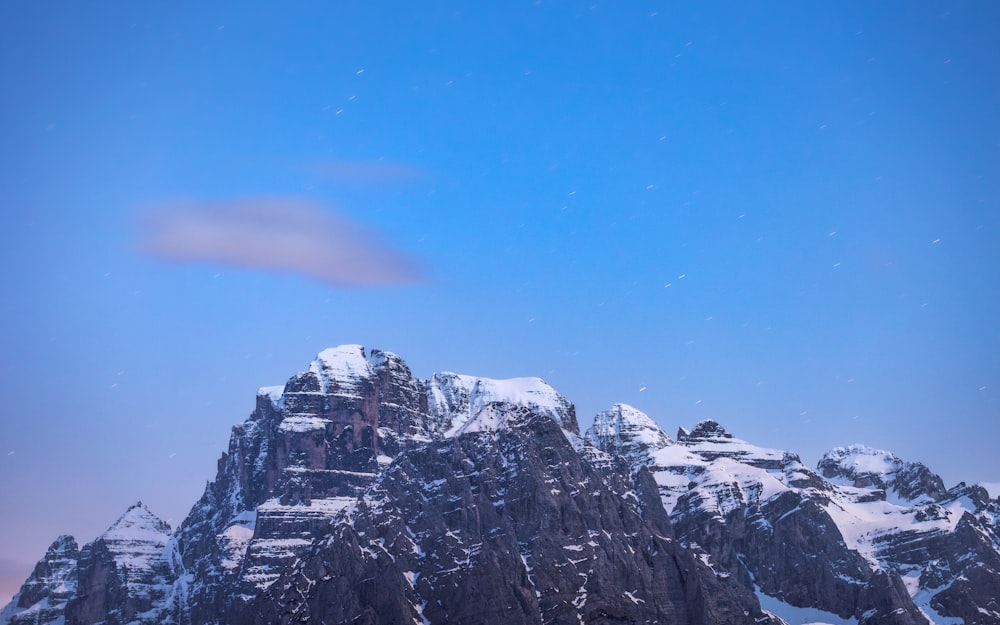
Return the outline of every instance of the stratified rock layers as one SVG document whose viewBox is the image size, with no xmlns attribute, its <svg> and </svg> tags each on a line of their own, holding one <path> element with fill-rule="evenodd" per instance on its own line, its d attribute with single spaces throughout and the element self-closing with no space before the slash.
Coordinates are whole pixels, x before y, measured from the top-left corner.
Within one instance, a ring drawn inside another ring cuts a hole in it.
<svg viewBox="0 0 1000 625">
<path fill-rule="evenodd" d="M 572 403 L 538 378 L 497 380 L 447 372 L 419 380 L 396 354 L 349 345 L 326 350 L 283 386 L 260 389 L 255 410 L 233 433 L 214 480 L 174 532 L 141 504 L 131 507 L 104 535 L 80 549 L 70 536 L 54 542 L 13 601 L 0 612 L 0 625 L 168 623 L 179 625 L 324 622 L 329 623 L 779 623 L 760 608 L 759 597 L 775 613 L 807 607 L 840 623 L 901 625 L 933 622 L 1000 623 L 1000 504 L 979 487 L 949 488 L 923 464 L 905 462 L 886 452 L 858 446 L 832 450 L 812 472 L 793 453 L 759 447 L 738 439 L 715 421 L 705 421 L 671 439 L 652 418 L 623 403 L 599 414 L 582 438 Z"/>
</svg>

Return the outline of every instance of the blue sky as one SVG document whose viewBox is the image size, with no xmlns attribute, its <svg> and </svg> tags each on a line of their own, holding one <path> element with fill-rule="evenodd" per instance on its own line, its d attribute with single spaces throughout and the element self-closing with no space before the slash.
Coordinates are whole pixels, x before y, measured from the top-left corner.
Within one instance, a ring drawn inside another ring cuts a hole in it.
<svg viewBox="0 0 1000 625">
<path fill-rule="evenodd" d="M 861 442 L 928 464 L 948 481 L 1000 481 L 995 442 L 1000 436 L 1000 262 L 1000 10 L 993 2 L 671 3 L 335 3 L 59 3 L 6 3 L 0 10 L 0 189 L 3 193 L 2 374 L 8 394 L 0 427 L 0 577 L 8 597 L 59 532 L 89 542 L 138 498 L 176 525 L 199 495 L 234 425 L 250 414 L 257 386 L 282 383 L 327 346 L 357 342 L 398 352 L 421 378 L 443 369 L 493 377 L 540 375 L 576 403 L 582 427 L 613 402 L 628 402 L 653 416 L 669 432 L 714 417 L 743 439 L 799 452 L 810 465 L 832 446 Z M 213 215 L 229 207 L 305 206 L 332 231 L 345 223 L 357 248 L 331 234 L 331 246 L 392 260 L 373 285 L 351 284 L 359 266 L 341 258 L 330 273 L 223 258 L 201 263 L 203 252 L 150 253 L 149 215 Z"/>
</svg>

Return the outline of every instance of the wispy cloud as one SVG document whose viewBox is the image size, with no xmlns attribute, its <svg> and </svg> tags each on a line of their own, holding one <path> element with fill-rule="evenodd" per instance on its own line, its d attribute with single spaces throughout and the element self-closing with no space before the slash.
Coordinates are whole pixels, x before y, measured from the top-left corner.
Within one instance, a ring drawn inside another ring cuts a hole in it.
<svg viewBox="0 0 1000 625">
<path fill-rule="evenodd" d="M 293 197 L 250 197 L 223 201 L 201 201 L 181 200 L 163 203 L 153 207 L 145 217 L 142 249 L 154 257 L 177 262 L 216 262 L 243 268 L 288 271 L 339 286 L 414 284 L 422 281 L 422 273 L 414 260 L 383 242 L 376 234 L 308 199 Z"/>
</svg>

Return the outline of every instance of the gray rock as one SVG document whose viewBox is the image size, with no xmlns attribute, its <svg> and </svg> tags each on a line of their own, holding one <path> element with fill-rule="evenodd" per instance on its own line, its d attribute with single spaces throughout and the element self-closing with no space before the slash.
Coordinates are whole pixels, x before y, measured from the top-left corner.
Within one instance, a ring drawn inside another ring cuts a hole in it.
<svg viewBox="0 0 1000 625">
<path fill-rule="evenodd" d="M 325 351 L 283 386 L 262 389 L 251 417 L 235 427 L 212 482 L 175 533 L 139 503 L 95 541 L 78 550 L 70 536 L 56 540 L 9 606 L 0 611 L 0 625 L 168 623 L 175 625 L 315 622 L 338 623 L 779 623 L 759 608 L 758 595 L 772 608 L 812 606 L 867 625 L 909 625 L 952 618 L 983 625 L 1000 623 L 1000 502 L 975 485 L 947 488 L 927 467 L 859 446 L 831 451 L 813 472 L 794 453 L 755 446 L 736 437 L 715 421 L 704 421 L 670 439 L 651 418 L 621 403 L 600 414 L 582 439 L 572 403 L 538 378 L 494 380 L 445 372 L 417 380 L 401 357 L 351 344 Z"/>
<path fill-rule="evenodd" d="M 721 579 L 677 544 L 648 474 L 643 475 L 642 499 L 617 476 L 603 475 L 580 458 L 558 423 L 524 408 L 493 404 L 491 409 L 507 413 L 503 429 L 472 432 L 411 450 L 399 456 L 334 533 L 297 566 L 290 569 L 254 607 L 255 623 L 288 623 L 304 621 L 386 623 L 411 622 L 481 624 L 522 623 L 749 623 L 765 618 L 752 594 Z"/>
<path fill-rule="evenodd" d="M 52 622 L 63 616 L 66 605 L 77 593 L 77 568 L 80 555 L 76 542 L 72 536 L 64 535 L 56 539 L 49 547 L 19 591 L 0 614 L 0 622 L 16 625 L 29 625 Z"/>
</svg>

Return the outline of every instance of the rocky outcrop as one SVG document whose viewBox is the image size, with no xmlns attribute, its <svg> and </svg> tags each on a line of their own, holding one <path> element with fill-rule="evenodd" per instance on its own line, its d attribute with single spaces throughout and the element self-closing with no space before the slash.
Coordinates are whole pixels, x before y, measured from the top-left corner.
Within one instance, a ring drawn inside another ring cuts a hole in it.
<svg viewBox="0 0 1000 625">
<path fill-rule="evenodd" d="M 556 422 L 565 430 L 578 435 L 579 431 L 574 405 L 540 378 L 517 378 L 505 380 L 496 380 L 452 373 L 437 373 L 426 383 L 428 406 L 437 435 L 449 436 L 459 432 L 465 425 L 491 403 L 504 403 L 525 407 Z"/>
<path fill-rule="evenodd" d="M 166 548 L 170 538 L 171 528 L 153 514 L 141 502 L 130 507 L 101 537 L 81 548 L 78 566 L 77 594 L 66 605 L 66 625 L 89 625 L 103 622 L 109 625 L 130 623 L 155 610 L 167 600 L 174 574 Z"/>
<path fill-rule="evenodd" d="M 838 480 L 858 488 L 875 488 L 894 495 L 903 501 L 912 502 L 921 499 L 932 501 L 938 501 L 944 498 L 947 493 L 943 480 L 924 465 L 916 462 L 905 462 L 889 452 L 860 445 L 835 448 L 823 456 L 816 467 L 821 475 L 829 480 Z"/>
<path fill-rule="evenodd" d="M 672 444 L 671 440 L 652 419 L 640 411 L 629 405 L 619 403 L 612 406 L 609 410 L 598 413 L 595 417 L 593 425 L 586 431 L 586 438 L 593 444 L 613 457 L 623 460 L 628 466 L 637 469 L 648 462 L 652 452 Z"/>
<path fill-rule="evenodd" d="M 275 581 L 282 570 L 305 554 L 315 538 L 326 534 L 333 519 L 357 498 L 401 450 L 452 434 L 490 399 L 521 402 L 576 428 L 572 404 L 539 379 L 496 380 L 451 374 L 437 374 L 430 380 L 415 379 L 402 358 L 389 352 L 348 345 L 322 351 L 307 370 L 292 377 L 283 387 L 265 387 L 258 393 L 256 409 L 247 421 L 233 429 L 229 450 L 219 461 L 218 473 L 177 533 L 177 543 L 187 575 L 179 576 L 175 596 L 188 596 L 188 601 L 169 606 L 169 616 L 180 622 L 206 622 L 240 610 L 242 605 Z"/>
<path fill-rule="evenodd" d="M 170 593 L 176 572 L 170 560 L 170 527 L 139 502 L 129 508 L 106 532 L 79 550 L 73 536 L 62 536 L 54 542 L 10 604 L 0 612 L 0 623 L 15 625 L 54 623 L 72 625 L 89 625 L 97 623 L 115 625 L 153 619 L 160 607 L 171 600 Z"/>
<path fill-rule="evenodd" d="M 55 621 L 63 616 L 66 604 L 75 596 L 77 589 L 77 570 L 79 555 L 77 544 L 72 536 L 64 535 L 56 539 L 48 548 L 45 555 L 36 565 L 31 574 L 11 601 L 0 613 L 0 622 L 16 625 L 32 625 L 36 623 L 49 623 Z"/>
<path fill-rule="evenodd" d="M 492 403 L 477 418 L 503 426 L 482 428 L 402 454 L 328 538 L 304 560 L 286 573 L 254 607 L 256 623 L 330 622 L 377 623 L 415 622 L 480 624 L 595 623 L 749 623 L 767 621 L 751 593 L 721 578 L 675 543 L 668 524 L 647 522 L 639 512 L 637 497 L 620 478 L 600 473 L 580 458 L 558 423 L 528 409 Z"/>
<path fill-rule="evenodd" d="M 55 542 L 0 619 L 0 624 L 194 625 L 292 622 L 417 623 L 751 623 L 801 622 L 803 618 L 870 625 L 953 623 L 1000 624 L 1000 503 L 979 486 L 947 488 L 926 466 L 863 447 L 838 448 L 825 456 L 814 473 L 794 453 L 757 446 L 738 438 L 715 421 L 704 421 L 670 439 L 650 416 L 621 403 L 599 414 L 582 438 L 572 403 L 538 378 L 490 379 L 444 372 L 419 380 L 396 354 L 349 345 L 326 350 L 283 386 L 261 388 L 253 414 L 236 427 L 205 492 L 176 532 L 137 503 L 102 536 L 78 550 L 69 536 Z"/>
<path fill-rule="evenodd" d="M 1000 623 L 996 604 L 998 572 L 997 507 L 983 488 L 960 485 L 950 490 L 923 464 L 903 461 L 890 453 L 861 446 L 834 449 L 819 462 L 819 475 L 803 466 L 796 455 L 757 447 L 736 438 L 716 422 L 706 421 L 689 431 L 681 427 L 675 444 L 647 445 L 640 454 L 626 453 L 589 431 L 587 437 L 610 453 L 622 455 L 634 469 L 652 470 L 678 539 L 703 555 L 714 567 L 769 597 L 768 605 L 815 608 L 863 623 L 908 623 L 943 622 L 950 617 L 985 623 Z"/>
</svg>

